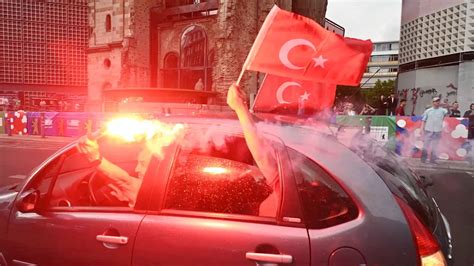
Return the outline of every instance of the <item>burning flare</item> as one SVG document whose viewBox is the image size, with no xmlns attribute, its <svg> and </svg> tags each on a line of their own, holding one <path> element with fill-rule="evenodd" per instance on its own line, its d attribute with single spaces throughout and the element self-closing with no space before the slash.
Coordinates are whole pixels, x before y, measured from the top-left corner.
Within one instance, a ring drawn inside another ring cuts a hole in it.
<svg viewBox="0 0 474 266">
<path fill-rule="evenodd" d="M 133 142 L 145 140 L 146 146 L 151 152 L 160 157 L 162 157 L 162 149 L 170 144 L 175 140 L 176 140 L 185 127 L 183 124 L 169 124 L 163 123 L 157 120 L 146 120 L 134 118 L 117 118 L 106 123 L 105 128 L 100 131 L 100 135 L 105 135 L 118 138 L 128 142 Z"/>
</svg>

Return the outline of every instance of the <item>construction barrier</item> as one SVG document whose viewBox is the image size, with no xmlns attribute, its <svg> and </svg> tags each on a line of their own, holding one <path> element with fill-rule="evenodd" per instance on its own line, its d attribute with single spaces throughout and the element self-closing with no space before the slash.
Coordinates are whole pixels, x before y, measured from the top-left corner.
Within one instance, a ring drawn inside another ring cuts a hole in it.
<svg viewBox="0 0 474 266">
<path fill-rule="evenodd" d="M 0 134 L 5 134 L 7 133 L 5 129 L 6 125 L 6 123 L 5 112 L 0 111 Z"/>
<path fill-rule="evenodd" d="M 31 135 L 76 137 L 81 136 L 99 129 L 105 120 L 110 118 L 115 114 L 103 113 L 59 112 L 26 112 L 19 111 L 15 112 L 0 112 L 2 119 L 0 119 L 0 134 L 15 134 L 22 135 L 27 134 Z M 364 128 L 365 133 L 370 125 L 370 135 L 376 140 L 395 150 L 398 154 L 405 156 L 420 157 L 423 144 L 423 140 L 421 137 L 421 116 L 405 117 L 383 116 L 336 116 L 336 123 L 340 126 L 345 127 Z M 438 155 L 439 154 L 440 159 L 453 160 L 464 160 L 469 153 L 471 149 L 467 140 L 468 130 L 468 119 L 456 118 L 446 118 L 444 122 L 442 138 L 440 142 Z M 154 117 L 158 118 L 164 114 L 157 113 L 145 115 L 150 118 Z"/>
<path fill-rule="evenodd" d="M 386 142 L 394 138 L 396 133 L 396 128 L 395 117 L 391 116 L 337 116 L 336 121 L 338 125 L 350 127 L 363 127 L 370 126 L 370 135 L 376 140 L 382 142 Z"/>
<path fill-rule="evenodd" d="M 41 124 L 41 115 L 44 114 L 44 136 L 61 136 L 74 137 L 81 136 L 99 129 L 106 116 L 101 113 L 94 113 L 56 112 L 29 112 L 27 115 L 27 130 L 32 135 L 39 135 L 42 133 Z"/>
<path fill-rule="evenodd" d="M 445 118 L 443 125 L 442 136 L 438 146 L 438 155 L 439 159 L 450 160 L 465 160 L 471 149 L 468 139 L 468 119 L 458 118 Z M 423 147 L 423 139 L 421 135 L 421 116 L 415 116 L 411 117 L 396 117 L 397 131 L 397 143 L 396 152 L 402 156 L 415 157 L 421 157 L 421 151 Z"/>
<path fill-rule="evenodd" d="M 7 133 L 12 134 L 20 135 L 24 135 L 28 134 L 27 127 L 26 128 L 27 122 L 27 113 L 23 111 L 15 111 L 13 112 L 5 112 L 4 116 L 5 118 L 5 124 Z"/>
</svg>

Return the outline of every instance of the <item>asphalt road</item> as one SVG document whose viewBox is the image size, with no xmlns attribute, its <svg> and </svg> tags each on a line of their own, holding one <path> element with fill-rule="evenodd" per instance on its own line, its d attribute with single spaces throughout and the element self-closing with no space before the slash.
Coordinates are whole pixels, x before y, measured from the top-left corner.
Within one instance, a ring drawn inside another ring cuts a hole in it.
<svg viewBox="0 0 474 266">
<path fill-rule="evenodd" d="M 44 141 L 40 139 L 30 140 L 25 141 L 20 140 L 0 138 L 0 186 L 7 184 L 16 182 L 20 179 L 22 175 L 27 175 L 32 170 L 56 151 L 67 144 L 67 141 Z"/>
<path fill-rule="evenodd" d="M 432 176 L 435 185 L 429 188 L 429 192 L 436 200 L 440 208 L 448 219 L 451 225 L 454 244 L 454 265 L 474 265 L 474 253 L 470 252 L 474 244 L 474 199 L 473 195 L 474 191 L 474 168 L 473 171 L 437 169 L 422 169 L 416 170 L 421 174 Z M 21 175 L 25 175 L 58 149 L 66 144 L 64 140 L 60 142 L 36 140 L 32 141 L 14 140 L 5 139 L 0 138 L 0 186 L 17 181 Z"/>
<path fill-rule="evenodd" d="M 420 170 L 421 174 L 430 175 L 434 182 L 434 186 L 430 187 L 428 191 L 436 200 L 440 208 L 449 221 L 451 227 L 453 240 L 454 265 L 474 265 L 474 254 L 471 249 L 474 245 L 474 179 L 474 168 L 470 171 L 440 170 L 432 169 L 434 170 Z"/>
</svg>

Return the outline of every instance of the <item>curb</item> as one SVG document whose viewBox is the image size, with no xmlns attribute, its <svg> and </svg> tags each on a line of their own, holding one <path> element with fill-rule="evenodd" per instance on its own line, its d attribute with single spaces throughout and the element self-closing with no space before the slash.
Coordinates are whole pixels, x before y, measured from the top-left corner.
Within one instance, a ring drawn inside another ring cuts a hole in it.
<svg viewBox="0 0 474 266">
<path fill-rule="evenodd" d="M 474 169 L 474 163 L 470 163 L 466 161 L 438 161 L 438 164 L 433 164 L 423 163 L 418 159 L 409 159 L 405 161 L 407 163 L 409 167 L 416 169 L 428 169 L 435 170 L 439 169 L 450 170 L 460 170 L 473 171 Z"/>
<path fill-rule="evenodd" d="M 9 136 L 4 134 L 0 134 L 0 141 L 26 141 L 47 142 L 62 142 L 69 143 L 79 138 L 77 137 L 59 137 L 47 136 L 43 138 L 44 137 L 33 135 L 19 135 Z"/>
</svg>

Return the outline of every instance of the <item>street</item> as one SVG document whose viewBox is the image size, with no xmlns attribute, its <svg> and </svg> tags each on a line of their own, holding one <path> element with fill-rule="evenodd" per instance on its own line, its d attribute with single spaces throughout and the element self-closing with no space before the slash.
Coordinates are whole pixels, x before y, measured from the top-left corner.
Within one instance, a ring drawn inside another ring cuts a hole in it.
<svg viewBox="0 0 474 266">
<path fill-rule="evenodd" d="M 474 219 L 474 198 L 472 195 L 474 187 L 474 169 L 470 171 L 438 170 L 435 169 L 431 170 L 419 170 L 420 174 L 430 175 L 434 181 L 434 185 L 427 190 L 436 200 L 440 208 L 449 221 L 452 233 L 454 249 L 454 265 L 474 265 L 474 255 L 471 248 L 474 246 L 474 225 L 472 222 Z"/>
<path fill-rule="evenodd" d="M 474 264 L 474 255 L 471 251 L 471 247 L 474 246 L 474 224 L 471 222 L 474 221 L 474 197 L 471 195 L 474 188 L 474 171 L 454 170 L 425 169 L 417 169 L 419 174 L 431 176 L 435 185 L 429 188 L 429 192 L 436 200 L 439 206 L 450 223 L 453 237 L 454 247 L 454 265 L 470 265 Z M 21 175 L 25 175 L 58 149 L 67 144 L 67 140 L 56 141 L 36 139 L 36 140 L 0 138 L 0 152 L 2 155 L 0 162 L 1 173 L 0 186 L 18 181 L 21 177 Z"/>
</svg>

